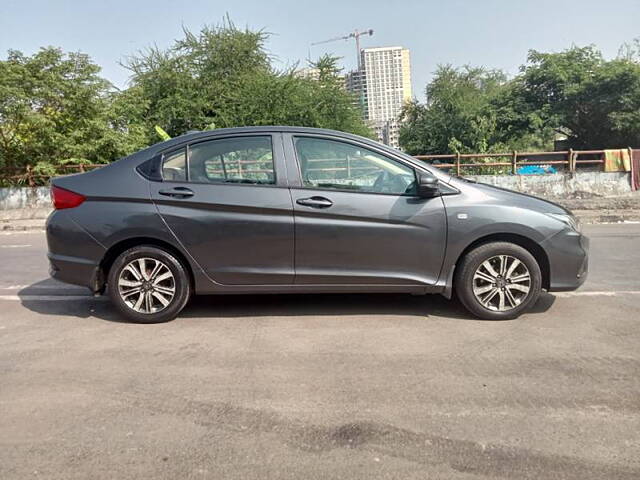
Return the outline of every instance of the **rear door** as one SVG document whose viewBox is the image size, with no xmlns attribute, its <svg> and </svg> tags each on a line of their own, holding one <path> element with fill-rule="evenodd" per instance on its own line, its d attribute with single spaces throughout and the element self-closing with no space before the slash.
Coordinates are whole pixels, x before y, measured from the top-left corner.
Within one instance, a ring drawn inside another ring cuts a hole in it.
<svg viewBox="0 0 640 480">
<path fill-rule="evenodd" d="M 281 134 L 257 134 L 232 136 L 199 141 L 164 153 L 162 162 L 163 182 L 150 182 L 151 195 L 162 217 L 179 240 L 213 281 L 228 285 L 255 285 L 292 284 L 294 276 L 293 253 L 294 245 L 293 210 L 285 172 Z"/>
<path fill-rule="evenodd" d="M 436 282 L 442 265 L 446 241 L 446 216 L 442 198 L 418 198 L 415 194 L 416 173 L 413 167 L 388 156 L 372 147 L 335 137 L 285 134 L 289 171 L 297 172 L 290 180 L 295 219 L 295 264 L 297 284 L 345 284 L 430 285 Z"/>
</svg>

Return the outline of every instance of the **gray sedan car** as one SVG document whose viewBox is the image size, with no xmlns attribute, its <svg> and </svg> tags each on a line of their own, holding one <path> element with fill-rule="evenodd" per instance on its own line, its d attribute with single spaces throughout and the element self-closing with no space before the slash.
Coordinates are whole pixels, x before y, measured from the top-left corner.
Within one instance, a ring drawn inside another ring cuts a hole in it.
<svg viewBox="0 0 640 480">
<path fill-rule="evenodd" d="M 53 179 L 51 188 L 55 210 L 46 222 L 51 275 L 62 281 L 86 286 L 95 294 L 107 291 L 115 307 L 131 321 L 150 323 L 169 321 L 177 316 L 193 294 L 228 294 L 344 292 L 404 292 L 414 294 L 440 293 L 450 298 L 454 292 L 470 312 L 483 319 L 511 319 L 535 304 L 541 291 L 576 290 L 586 279 L 588 242 L 570 212 L 548 201 L 451 176 L 375 141 L 335 131 L 292 127 L 250 127 L 192 133 L 160 143 L 94 171 Z"/>
</svg>

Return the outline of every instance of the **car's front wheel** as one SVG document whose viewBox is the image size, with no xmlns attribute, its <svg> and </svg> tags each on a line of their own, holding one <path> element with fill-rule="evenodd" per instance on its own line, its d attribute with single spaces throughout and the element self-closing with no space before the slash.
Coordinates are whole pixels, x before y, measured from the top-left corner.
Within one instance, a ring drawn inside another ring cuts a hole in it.
<svg viewBox="0 0 640 480">
<path fill-rule="evenodd" d="M 521 246 L 506 242 L 494 242 L 481 245 L 468 253 L 456 268 L 455 287 L 459 299 L 470 312 L 482 319 L 493 320 L 513 319 L 536 303 L 541 293 L 542 277 L 540 267 L 531 253 Z"/>
<path fill-rule="evenodd" d="M 158 247 L 147 245 L 142 245 L 127 250 L 118 256 L 110 269 L 108 279 L 108 290 L 111 301 L 123 316 L 134 322 L 141 323 L 159 323 L 169 321 L 175 318 L 185 306 L 190 296 L 190 285 L 189 276 L 182 263 L 169 252 Z"/>
</svg>

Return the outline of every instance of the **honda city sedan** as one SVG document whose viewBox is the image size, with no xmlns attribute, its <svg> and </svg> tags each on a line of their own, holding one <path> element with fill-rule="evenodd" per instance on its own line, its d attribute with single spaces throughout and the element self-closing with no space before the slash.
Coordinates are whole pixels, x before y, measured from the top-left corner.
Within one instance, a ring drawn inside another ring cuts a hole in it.
<svg viewBox="0 0 640 480">
<path fill-rule="evenodd" d="M 190 133 L 149 147 L 97 170 L 53 179 L 50 191 L 55 209 L 46 223 L 51 276 L 59 280 L 88 287 L 94 294 L 108 293 L 113 304 L 128 320 L 145 323 L 165 322 L 178 316 L 193 294 L 259 294 L 385 292 L 455 295 L 474 316 L 490 320 L 513 319 L 536 303 L 543 289 L 551 292 L 577 289 L 586 279 L 588 242 L 570 211 L 545 200 L 452 176 L 401 152 L 368 139 L 336 131 L 293 127 L 248 127 Z"/>
</svg>

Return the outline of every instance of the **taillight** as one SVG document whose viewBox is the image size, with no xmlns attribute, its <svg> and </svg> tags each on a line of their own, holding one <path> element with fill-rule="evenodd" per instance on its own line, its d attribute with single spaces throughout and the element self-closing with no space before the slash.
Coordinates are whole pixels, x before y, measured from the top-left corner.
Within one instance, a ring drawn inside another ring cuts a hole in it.
<svg viewBox="0 0 640 480">
<path fill-rule="evenodd" d="M 86 197 L 80 194 L 52 185 L 51 188 L 51 198 L 53 205 L 55 209 L 64 209 L 77 207 L 85 201 Z"/>
</svg>

